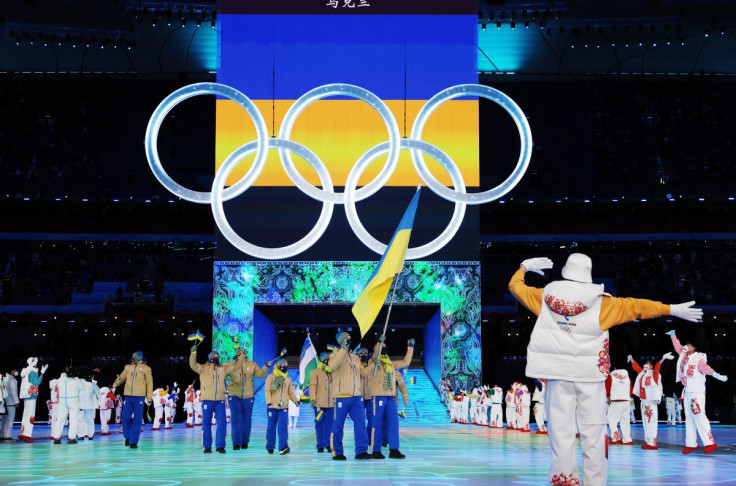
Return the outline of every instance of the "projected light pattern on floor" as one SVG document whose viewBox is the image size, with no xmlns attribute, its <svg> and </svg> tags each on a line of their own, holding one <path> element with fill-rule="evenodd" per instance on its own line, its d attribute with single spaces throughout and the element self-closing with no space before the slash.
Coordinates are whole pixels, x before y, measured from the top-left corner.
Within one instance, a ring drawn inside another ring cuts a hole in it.
<svg viewBox="0 0 736 486">
<path fill-rule="evenodd" d="M 229 434 L 227 454 L 203 454 L 200 447 L 201 428 L 185 429 L 182 424 L 176 424 L 173 430 L 153 432 L 146 426 L 138 450 L 125 449 L 121 433 L 75 445 L 54 445 L 47 441 L 33 443 L 0 443 L 0 481 L 4 484 L 113 484 L 197 485 L 206 484 L 229 485 L 240 484 L 312 486 L 350 484 L 373 485 L 545 485 L 549 454 L 547 437 L 470 425 L 417 423 L 407 420 L 401 422 L 401 451 L 407 455 L 406 460 L 355 461 L 350 446 L 353 440 L 352 427 L 346 427 L 347 462 L 332 461 L 328 454 L 316 454 L 310 411 L 303 411 L 296 429 L 289 429 L 291 453 L 285 456 L 267 454 L 264 447 L 265 421 L 256 420 L 249 450 L 231 451 Z M 694 485 L 733 484 L 736 480 L 736 456 L 724 447 L 712 455 L 696 453 L 683 457 L 679 448 L 660 443 L 660 451 L 644 451 L 637 447 L 612 447 L 609 451 L 609 485 Z M 716 437 L 736 436 L 735 427 L 715 426 Z M 33 433 L 38 437 L 48 435 L 49 426 L 38 426 Z M 684 426 L 675 431 L 678 443 L 684 442 Z"/>
<path fill-rule="evenodd" d="M 253 345 L 253 307 L 259 303 L 353 303 L 375 269 L 375 262 L 214 262 L 213 347 L 229 358 L 234 355 L 234 339 L 251 354 Z M 480 326 L 480 267 L 478 262 L 432 262 L 416 261 L 405 264 L 404 270 L 397 280 L 394 303 L 439 303 L 441 311 L 441 375 L 452 382 L 453 386 L 469 390 L 480 384 L 481 370 Z"/>
</svg>

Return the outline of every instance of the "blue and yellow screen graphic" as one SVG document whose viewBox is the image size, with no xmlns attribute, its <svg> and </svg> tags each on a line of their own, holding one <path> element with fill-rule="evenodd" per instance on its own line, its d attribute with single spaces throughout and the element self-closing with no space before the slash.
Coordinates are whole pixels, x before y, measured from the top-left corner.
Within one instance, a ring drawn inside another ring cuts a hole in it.
<svg viewBox="0 0 736 486">
<path fill-rule="evenodd" d="M 278 136 L 284 116 L 295 100 L 318 86 L 334 83 L 354 84 L 372 92 L 386 103 L 396 119 L 401 136 L 409 137 L 418 111 L 434 95 L 457 84 L 477 84 L 476 53 L 477 18 L 474 10 L 467 14 L 439 15 L 370 15 L 221 13 L 218 17 L 220 33 L 220 54 L 217 82 L 234 87 L 254 101 L 265 120 L 271 136 Z M 353 165 L 370 148 L 389 139 L 386 125 L 377 112 L 364 101 L 342 97 L 332 97 L 314 102 L 303 111 L 295 123 L 289 138 L 306 146 L 326 165 L 337 191 L 341 190 Z M 479 124 L 478 99 L 459 98 L 445 102 L 432 114 L 423 131 L 421 138 L 447 153 L 459 168 L 470 192 L 479 186 Z M 216 168 L 236 148 L 256 138 L 255 126 L 247 113 L 232 100 L 218 99 L 216 117 Z M 270 150 L 265 167 L 252 189 L 294 187 L 282 166 L 278 151 Z M 385 187 L 415 187 L 421 182 L 407 151 L 402 151 L 397 168 Z M 302 176 L 316 186 L 321 186 L 316 173 L 306 162 L 294 155 L 293 159 Z M 360 187 L 374 179 L 387 159 L 385 155 L 377 158 L 360 178 Z M 452 187 L 448 173 L 436 162 L 425 155 L 431 171 L 442 184 Z M 234 184 L 251 166 L 246 160 L 231 173 L 228 183 Z"/>
</svg>

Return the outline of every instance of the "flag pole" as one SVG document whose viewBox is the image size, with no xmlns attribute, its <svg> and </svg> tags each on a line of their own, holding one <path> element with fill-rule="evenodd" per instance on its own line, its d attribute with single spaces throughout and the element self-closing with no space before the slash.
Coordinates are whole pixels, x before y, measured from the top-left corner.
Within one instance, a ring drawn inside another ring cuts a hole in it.
<svg viewBox="0 0 736 486">
<path fill-rule="evenodd" d="M 383 329 L 382 336 L 386 337 L 385 336 L 390 315 L 394 298 L 396 286 L 396 273 L 392 279 L 392 287 L 393 287 L 390 300 L 386 318 Z M 383 345 L 384 343 L 382 342 L 379 348 L 379 356 L 376 357 L 374 372 L 374 375 L 378 367 L 379 362 L 380 360 L 380 356 L 382 353 Z"/>
</svg>

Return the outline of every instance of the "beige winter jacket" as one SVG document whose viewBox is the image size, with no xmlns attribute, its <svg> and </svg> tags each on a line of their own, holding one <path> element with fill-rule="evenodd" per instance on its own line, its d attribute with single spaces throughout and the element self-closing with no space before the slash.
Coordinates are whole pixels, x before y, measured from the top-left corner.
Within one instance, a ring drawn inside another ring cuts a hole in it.
<svg viewBox="0 0 736 486">
<path fill-rule="evenodd" d="M 196 361 L 197 351 L 192 351 L 190 355 L 189 363 L 192 370 L 199 374 L 201 397 L 201 401 L 212 400 L 220 401 L 224 400 L 226 391 L 225 382 L 226 373 L 223 366 L 216 366 L 212 363 L 200 364 Z"/>
<path fill-rule="evenodd" d="M 391 388 L 384 388 L 385 374 L 383 365 L 379 362 L 377 369 L 374 362 L 368 366 L 370 373 L 368 377 L 368 382 L 372 396 L 396 396 L 397 393 L 395 381 L 397 380 L 391 379 Z M 414 348 L 411 346 L 407 346 L 407 350 L 404 359 L 391 361 L 392 367 L 394 371 L 408 367 L 412 360 Z M 379 356 L 380 348 L 380 342 L 375 345 L 373 357 Z"/>
<path fill-rule="evenodd" d="M 330 408 L 334 407 L 334 396 L 332 392 L 332 379 L 331 374 L 319 369 L 315 369 L 310 372 L 309 385 L 309 394 L 311 401 L 316 407 L 325 408 Z"/>
<path fill-rule="evenodd" d="M 370 366 L 366 367 L 362 366 L 360 359 L 357 355 L 343 349 L 336 349 L 330 356 L 328 365 L 332 370 L 332 384 L 335 398 L 362 396 L 362 382 L 361 377 L 367 376 L 371 370 Z"/>
<path fill-rule="evenodd" d="M 125 396 L 145 396 L 148 401 L 152 400 L 153 384 L 152 373 L 151 368 L 146 364 L 141 362 L 133 365 L 133 363 L 126 365 L 123 371 L 115 381 L 112 387 L 116 388 L 125 382 L 124 393 Z"/>
<path fill-rule="evenodd" d="M 250 398 L 254 396 L 254 377 L 263 378 L 267 376 L 269 368 L 267 367 L 260 368 L 255 362 L 245 359 L 242 355 L 239 358 L 229 363 L 224 366 L 225 374 L 230 377 L 230 382 L 227 389 L 227 395 L 245 399 Z"/>
<path fill-rule="evenodd" d="M 288 377 L 285 378 L 281 387 L 276 390 L 272 390 L 271 387 L 275 376 L 272 372 L 267 378 L 264 387 L 264 392 L 267 408 L 270 408 L 282 410 L 288 408 L 288 403 L 289 399 L 296 404 L 300 404 L 299 400 L 293 392 L 292 385 L 292 380 Z"/>
<path fill-rule="evenodd" d="M 401 373 L 397 371 L 394 371 L 394 376 L 396 384 L 397 382 L 397 387 L 401 394 L 403 399 L 404 406 L 408 405 L 409 398 L 408 391 L 406 384 Z M 398 403 L 398 391 L 397 393 L 397 405 Z"/>
</svg>

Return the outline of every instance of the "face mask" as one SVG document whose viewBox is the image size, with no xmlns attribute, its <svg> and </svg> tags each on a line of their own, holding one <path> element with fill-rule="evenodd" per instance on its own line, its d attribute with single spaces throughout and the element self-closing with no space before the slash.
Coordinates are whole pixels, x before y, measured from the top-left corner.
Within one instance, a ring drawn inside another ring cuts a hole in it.
<svg viewBox="0 0 736 486">
<path fill-rule="evenodd" d="M 17 377 L 19 373 L 17 372 L 19 371 L 14 371 L 13 374 L 14 377 Z"/>
<path fill-rule="evenodd" d="M 282 373 L 286 373 L 287 369 L 289 368 L 285 366 L 284 367 L 280 367 L 279 369 Z"/>
<path fill-rule="evenodd" d="M 361 355 L 360 358 L 362 362 L 367 363 L 369 359 L 369 356 L 367 355 Z"/>
<path fill-rule="evenodd" d="M 344 341 L 341 347 L 343 348 L 341 349 L 346 349 L 346 350 L 350 349 L 351 345 L 351 340 L 349 339 L 345 341 Z"/>
</svg>

